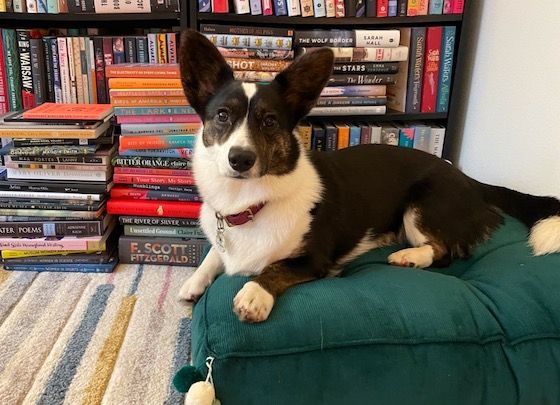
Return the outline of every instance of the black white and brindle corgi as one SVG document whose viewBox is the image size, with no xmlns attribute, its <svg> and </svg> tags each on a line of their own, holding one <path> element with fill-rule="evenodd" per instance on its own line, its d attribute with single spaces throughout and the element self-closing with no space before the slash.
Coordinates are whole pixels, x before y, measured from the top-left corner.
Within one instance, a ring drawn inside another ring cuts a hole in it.
<svg viewBox="0 0 560 405">
<path fill-rule="evenodd" d="M 306 152 L 294 131 L 295 126 L 313 107 L 333 69 L 333 53 L 326 48 L 299 57 L 267 86 L 237 81 L 221 54 L 205 37 L 193 31 L 185 31 L 181 37 L 180 64 L 182 82 L 187 98 L 203 121 L 203 128 L 198 135 L 193 160 L 194 176 L 203 200 L 199 223 L 213 246 L 206 258 L 180 291 L 181 299 L 196 301 L 219 273 L 254 276 L 234 298 L 233 309 L 241 321 L 260 322 L 267 319 L 278 296 L 294 285 L 337 274 L 343 265 L 368 250 L 394 243 L 401 237 L 412 246 L 388 256 L 389 264 L 411 267 L 448 266 L 453 259 L 468 257 L 474 247 L 486 239 L 503 221 L 502 212 L 514 216 L 531 228 L 529 240 L 535 255 L 560 252 L 560 200 L 550 197 L 537 197 L 477 182 L 443 160 L 421 151 L 384 145 L 361 145 L 334 152 Z"/>
</svg>

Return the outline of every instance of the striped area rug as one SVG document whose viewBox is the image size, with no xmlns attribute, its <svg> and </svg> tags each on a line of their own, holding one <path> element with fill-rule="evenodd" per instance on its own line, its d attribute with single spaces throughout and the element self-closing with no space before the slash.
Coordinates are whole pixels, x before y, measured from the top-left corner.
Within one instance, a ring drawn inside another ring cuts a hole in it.
<svg viewBox="0 0 560 405">
<path fill-rule="evenodd" d="M 130 265 L 119 265 L 115 272 L 110 274 L 46 273 L 10 272 L 0 269 L 0 404 L 84 405 L 99 404 L 113 405 L 160 404 L 171 405 L 183 403 L 183 395 L 175 391 L 171 383 L 174 372 L 190 361 L 190 309 L 176 299 L 181 284 L 192 274 L 193 269 L 177 267 Z"/>
</svg>

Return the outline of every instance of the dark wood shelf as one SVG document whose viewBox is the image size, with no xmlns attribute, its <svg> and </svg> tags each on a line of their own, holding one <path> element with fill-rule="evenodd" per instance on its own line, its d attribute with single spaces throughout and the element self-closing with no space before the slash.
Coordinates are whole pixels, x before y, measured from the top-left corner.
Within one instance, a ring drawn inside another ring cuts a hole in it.
<svg viewBox="0 0 560 405">
<path fill-rule="evenodd" d="M 447 113 L 405 113 L 392 110 L 387 113 L 382 115 L 318 115 L 308 116 L 306 119 L 312 122 L 315 121 L 358 121 L 376 122 L 399 121 L 425 121 L 427 120 L 442 121 L 447 119 L 448 115 Z"/>
<path fill-rule="evenodd" d="M 198 23 L 217 23 L 273 25 L 271 26 L 283 25 L 292 27 L 318 28 L 373 26 L 389 26 L 412 25 L 416 26 L 445 24 L 461 22 L 463 17 L 461 14 L 435 15 L 408 17 L 371 18 L 361 17 L 329 18 L 273 16 L 265 16 L 244 14 L 240 15 L 234 14 L 230 14 L 198 13 Z"/>
<path fill-rule="evenodd" d="M 70 27 L 83 26 L 85 22 L 89 26 L 106 26 L 121 22 L 127 25 L 150 26 L 164 26 L 179 25 L 181 16 L 180 12 L 126 13 L 105 14 L 91 13 L 71 14 L 67 13 L 55 14 L 6 13 L 1 12 L 0 15 L 0 24 L 3 26 L 27 28 L 60 27 Z"/>
</svg>

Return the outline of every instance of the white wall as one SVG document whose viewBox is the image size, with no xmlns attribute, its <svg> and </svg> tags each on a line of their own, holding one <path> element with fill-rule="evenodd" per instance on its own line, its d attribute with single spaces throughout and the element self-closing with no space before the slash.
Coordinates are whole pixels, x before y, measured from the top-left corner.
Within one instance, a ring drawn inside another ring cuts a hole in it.
<svg viewBox="0 0 560 405">
<path fill-rule="evenodd" d="M 560 196 L 560 2 L 551 0 L 531 2 L 504 0 L 477 2 L 476 7 L 483 7 L 465 116 L 464 130 L 457 164 L 468 175 L 484 182 L 501 185 L 534 194 Z"/>
</svg>

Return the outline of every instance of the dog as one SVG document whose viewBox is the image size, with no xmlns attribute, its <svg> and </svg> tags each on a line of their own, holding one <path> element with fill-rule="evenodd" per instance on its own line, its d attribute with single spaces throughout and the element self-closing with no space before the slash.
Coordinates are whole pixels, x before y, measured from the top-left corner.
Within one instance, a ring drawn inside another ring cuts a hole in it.
<svg viewBox="0 0 560 405">
<path fill-rule="evenodd" d="M 369 250 L 393 244 L 403 239 L 411 246 L 390 255 L 387 260 L 392 265 L 419 268 L 449 265 L 454 259 L 467 258 L 475 246 L 488 238 L 503 222 L 502 213 L 516 217 L 532 229 L 528 240 L 536 256 L 560 252 L 560 201 L 552 197 L 536 197 L 505 188 L 483 184 L 467 176 L 446 161 L 424 152 L 387 145 L 360 145 L 333 152 L 307 152 L 294 130 L 298 122 L 311 110 L 332 73 L 334 59 L 331 50 L 323 48 L 299 57 L 268 85 L 235 81 L 233 72 L 214 45 L 202 35 L 194 31 L 186 31 L 181 34 L 180 57 L 181 80 L 187 99 L 203 120 L 203 127 L 197 137 L 193 160 L 194 177 L 203 201 L 199 222 L 212 247 L 200 266 L 181 288 L 179 298 L 195 302 L 219 274 L 255 276 L 234 296 L 233 309 L 241 321 L 262 322 L 268 318 L 276 299 L 291 286 L 338 274 L 343 265 Z"/>
</svg>

